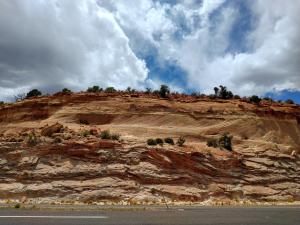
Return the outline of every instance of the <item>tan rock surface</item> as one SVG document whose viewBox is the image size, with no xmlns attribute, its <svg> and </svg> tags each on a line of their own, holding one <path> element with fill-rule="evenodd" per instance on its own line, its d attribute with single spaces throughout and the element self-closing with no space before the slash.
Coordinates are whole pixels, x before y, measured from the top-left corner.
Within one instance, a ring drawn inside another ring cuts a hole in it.
<svg viewBox="0 0 300 225">
<path fill-rule="evenodd" d="M 137 95 L 133 97 L 116 94 L 93 94 L 82 93 L 70 95 L 43 97 L 3 106 L 0 112 L 0 201 L 14 200 L 50 203 L 67 202 L 99 203 L 148 204 L 170 202 L 217 202 L 222 201 L 291 202 L 300 201 L 300 107 L 283 105 L 261 105 L 260 107 L 237 100 L 216 100 L 173 97 L 173 100 L 159 99 L 153 96 Z M 230 132 L 233 136 L 233 152 L 207 147 L 206 142 L 209 138 L 218 136 L 224 132 Z M 176 138 L 183 136 L 187 139 L 184 147 L 168 145 L 150 147 L 146 145 L 147 138 Z M 120 141 L 104 140 L 99 139 L 99 132 L 106 129 L 121 135 Z M 28 133 L 34 133 L 39 141 L 33 147 L 26 143 Z M 85 135 L 81 134 L 86 131 L 90 131 Z M 82 125 L 83 120 L 88 122 Z"/>
</svg>

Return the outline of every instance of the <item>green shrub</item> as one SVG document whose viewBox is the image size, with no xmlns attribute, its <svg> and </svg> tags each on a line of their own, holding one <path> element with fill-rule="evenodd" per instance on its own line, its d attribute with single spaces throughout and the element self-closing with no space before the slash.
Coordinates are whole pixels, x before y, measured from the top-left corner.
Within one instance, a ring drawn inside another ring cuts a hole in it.
<svg viewBox="0 0 300 225">
<path fill-rule="evenodd" d="M 166 98 L 170 93 L 170 90 L 168 86 L 166 85 L 161 85 L 159 92 L 159 96 L 162 98 Z"/>
<path fill-rule="evenodd" d="M 163 139 L 159 138 L 155 138 L 157 139 L 155 140 L 157 144 L 161 145 L 162 146 L 164 142 L 163 143 Z"/>
<path fill-rule="evenodd" d="M 27 144 L 32 145 L 30 146 L 34 146 L 38 144 L 38 139 L 35 133 L 29 133 L 27 136 L 26 140 Z"/>
<path fill-rule="evenodd" d="M 28 98 L 40 96 L 42 95 L 41 91 L 38 90 L 38 89 L 34 89 L 30 91 L 26 94 L 26 98 Z"/>
<path fill-rule="evenodd" d="M 92 86 L 94 87 L 89 87 L 87 90 L 87 92 L 91 92 L 96 93 L 97 92 L 101 92 L 103 89 L 98 86 Z"/>
<path fill-rule="evenodd" d="M 147 144 L 153 146 L 157 145 L 157 144 L 156 140 L 152 139 L 148 139 L 147 142 Z"/>
<path fill-rule="evenodd" d="M 116 92 L 116 89 L 113 87 L 107 87 L 105 90 L 106 93 L 112 93 Z"/>
<path fill-rule="evenodd" d="M 14 206 L 15 210 L 16 209 L 22 208 L 21 207 L 20 203 L 16 203 Z"/>
<path fill-rule="evenodd" d="M 118 140 L 116 141 L 120 140 L 120 134 L 112 134 L 111 137 L 112 140 Z"/>
<path fill-rule="evenodd" d="M 156 192 L 155 188 L 151 188 L 150 191 L 152 195 L 153 193 L 153 196 Z"/>
<path fill-rule="evenodd" d="M 224 133 L 222 136 L 216 139 L 216 138 L 209 139 L 207 142 L 207 146 L 209 147 L 213 147 L 215 148 L 219 147 L 220 149 L 224 149 L 223 148 L 227 150 L 232 151 L 232 142 L 233 136 L 228 133 Z"/>
<path fill-rule="evenodd" d="M 212 138 L 207 141 L 207 145 L 208 147 L 212 147 L 217 148 L 219 146 L 218 139 Z"/>
<path fill-rule="evenodd" d="M 174 140 L 172 138 L 168 137 L 169 138 L 165 138 L 164 141 L 166 143 L 172 145 L 174 145 Z"/>
<path fill-rule="evenodd" d="M 288 99 L 284 102 L 287 104 L 294 104 L 294 101 L 292 99 Z"/>
<path fill-rule="evenodd" d="M 250 102 L 258 105 L 260 103 L 261 99 L 262 98 L 260 98 L 256 95 L 254 95 L 250 97 L 249 100 Z"/>
<path fill-rule="evenodd" d="M 152 93 L 152 89 L 150 88 L 146 88 L 145 94 L 146 93 L 147 94 L 151 94 Z"/>
<path fill-rule="evenodd" d="M 181 147 L 183 146 L 185 142 L 185 138 L 182 136 L 180 136 L 177 141 L 177 145 Z"/>
<path fill-rule="evenodd" d="M 71 90 L 67 88 L 63 88 L 61 92 L 65 94 L 71 94 L 73 92 Z"/>
<path fill-rule="evenodd" d="M 101 139 L 111 139 L 111 135 L 109 130 L 105 130 L 101 132 L 100 135 Z"/>
<path fill-rule="evenodd" d="M 219 142 L 219 144 L 220 148 L 224 148 L 230 151 L 232 151 L 232 142 L 233 136 L 229 135 L 229 133 L 225 133 L 220 137 Z"/>
<path fill-rule="evenodd" d="M 4 105 L 5 103 L 2 101 L 0 101 L 0 106 Z"/>
<path fill-rule="evenodd" d="M 131 88 L 132 87 L 128 87 L 126 90 L 126 92 L 127 92 L 131 94 L 137 93 L 136 92 L 136 90 Z"/>
<path fill-rule="evenodd" d="M 223 99 L 232 99 L 234 97 L 232 92 L 227 90 L 227 87 L 220 85 L 218 89 L 218 87 L 214 87 L 215 97 L 217 97 Z"/>
<path fill-rule="evenodd" d="M 90 135 L 91 134 L 89 130 L 84 130 L 82 131 L 81 132 L 81 136 L 86 137 Z"/>
<path fill-rule="evenodd" d="M 151 93 L 157 96 L 160 96 L 160 91 L 159 90 L 155 90 Z"/>
</svg>

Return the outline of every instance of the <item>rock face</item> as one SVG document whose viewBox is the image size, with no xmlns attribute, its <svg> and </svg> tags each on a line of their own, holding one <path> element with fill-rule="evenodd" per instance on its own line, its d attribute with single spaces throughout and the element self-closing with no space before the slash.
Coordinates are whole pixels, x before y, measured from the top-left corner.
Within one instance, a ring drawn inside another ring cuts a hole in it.
<svg viewBox="0 0 300 225">
<path fill-rule="evenodd" d="M 47 136 L 50 137 L 55 133 L 60 133 L 60 132 L 63 127 L 63 125 L 62 125 L 58 123 L 50 126 L 48 126 L 44 127 L 41 131 L 41 135 L 43 136 Z"/>
<path fill-rule="evenodd" d="M 166 202 L 200 203 L 239 202 L 291 202 L 300 201 L 300 129 L 299 120 L 300 110 L 299 106 L 275 105 L 261 105 L 260 107 L 237 100 L 225 101 L 202 99 L 183 99 L 163 100 L 147 96 L 130 96 L 95 94 L 73 94 L 38 98 L 4 106 L 0 111 L 0 199 L 4 201 L 21 200 L 25 202 L 104 203 L 116 202 L 121 204 L 162 204 Z M 207 147 L 206 142 L 209 138 L 216 137 L 225 132 L 230 132 L 233 136 L 233 151 L 229 151 Z M 171 137 L 175 139 L 183 135 L 187 141 L 183 147 L 165 144 L 151 147 L 146 144 L 148 138 L 162 138 Z M 122 138 L 118 141 L 100 139 L 98 130 L 110 129 L 111 133 L 118 133 Z M 33 134 L 37 140 L 34 145 L 28 145 L 28 136 Z M 87 124 L 79 123 L 86 119 Z"/>
</svg>

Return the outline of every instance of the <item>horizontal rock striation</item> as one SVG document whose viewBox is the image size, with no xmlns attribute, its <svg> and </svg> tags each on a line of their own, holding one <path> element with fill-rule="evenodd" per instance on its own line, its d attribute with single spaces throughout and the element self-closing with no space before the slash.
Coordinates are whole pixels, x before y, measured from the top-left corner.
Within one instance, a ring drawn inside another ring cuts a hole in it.
<svg viewBox="0 0 300 225">
<path fill-rule="evenodd" d="M 260 203 L 267 202 L 293 202 L 300 201 L 300 142 L 299 107 L 289 106 L 257 106 L 236 100 L 221 101 L 204 99 L 200 100 L 187 100 L 181 99 L 165 100 L 137 95 L 133 97 L 127 96 L 96 94 L 73 94 L 38 98 L 1 107 L 0 115 L 0 199 L 5 202 L 16 200 L 25 202 L 46 203 L 94 203 L 161 204 L 165 202 L 202 203 L 235 202 L 241 203 L 252 202 Z M 217 137 L 224 132 L 230 132 L 233 136 L 233 152 L 206 146 L 206 141 L 213 137 Z M 186 139 L 185 146 L 168 145 L 149 147 L 146 143 L 147 138 L 166 137 L 178 138 L 183 135 Z M 121 140 L 104 140 L 99 137 L 99 133 L 106 129 L 121 135 Z"/>
</svg>

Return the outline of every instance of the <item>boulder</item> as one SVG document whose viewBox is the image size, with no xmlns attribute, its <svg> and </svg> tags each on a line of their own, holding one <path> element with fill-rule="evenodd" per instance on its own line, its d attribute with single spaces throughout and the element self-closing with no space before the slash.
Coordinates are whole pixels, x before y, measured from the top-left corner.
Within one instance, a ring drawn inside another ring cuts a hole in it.
<svg viewBox="0 0 300 225">
<path fill-rule="evenodd" d="M 52 134 L 56 133 L 60 133 L 62 128 L 63 128 L 63 125 L 58 123 L 55 124 L 50 126 L 45 126 L 47 127 L 42 128 L 41 134 L 42 136 L 46 136 L 51 137 L 52 135 Z"/>
</svg>

